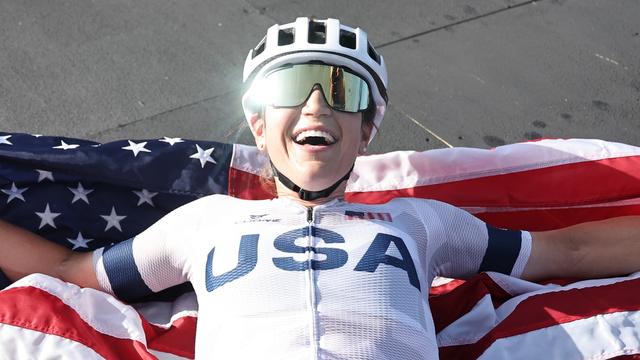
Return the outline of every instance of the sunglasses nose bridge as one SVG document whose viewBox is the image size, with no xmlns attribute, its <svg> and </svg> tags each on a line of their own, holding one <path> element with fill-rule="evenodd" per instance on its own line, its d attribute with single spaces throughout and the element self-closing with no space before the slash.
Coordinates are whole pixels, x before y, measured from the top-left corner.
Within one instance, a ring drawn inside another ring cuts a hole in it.
<svg viewBox="0 0 640 360">
<path fill-rule="evenodd" d="M 312 87 L 308 96 L 304 103 L 303 107 L 303 111 L 311 113 L 318 113 L 322 110 L 322 113 L 329 113 L 331 109 L 325 97 L 324 90 L 320 84 L 316 82 Z"/>
</svg>

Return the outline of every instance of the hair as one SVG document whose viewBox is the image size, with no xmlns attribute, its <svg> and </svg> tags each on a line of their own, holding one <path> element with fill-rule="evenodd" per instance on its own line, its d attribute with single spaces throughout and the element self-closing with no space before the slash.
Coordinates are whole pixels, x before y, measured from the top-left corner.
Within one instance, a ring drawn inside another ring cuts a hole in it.
<svg viewBox="0 0 640 360">
<path fill-rule="evenodd" d="M 363 125 L 371 126 L 377 130 L 375 131 L 379 131 L 379 129 L 374 122 L 375 117 L 376 113 L 376 107 L 372 105 L 370 105 L 363 113 Z M 369 104 L 373 104 L 372 100 Z"/>
</svg>

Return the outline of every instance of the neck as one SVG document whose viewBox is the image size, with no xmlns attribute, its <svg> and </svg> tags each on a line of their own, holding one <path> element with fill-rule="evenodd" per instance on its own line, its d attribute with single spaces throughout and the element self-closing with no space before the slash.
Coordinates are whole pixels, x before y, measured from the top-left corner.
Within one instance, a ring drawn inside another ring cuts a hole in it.
<svg viewBox="0 0 640 360">
<path fill-rule="evenodd" d="M 276 168 L 272 162 L 271 166 L 275 176 L 276 182 L 276 189 L 279 194 L 281 189 L 287 189 L 282 193 L 299 200 L 305 204 L 317 204 L 326 202 L 336 198 L 336 193 L 339 197 L 343 197 L 346 187 L 346 183 L 353 169 L 353 164 L 345 175 L 330 186 L 322 190 L 310 190 L 299 186 Z M 290 195 L 295 194 L 295 197 Z"/>
<path fill-rule="evenodd" d="M 291 190 L 285 186 L 276 177 L 275 185 L 276 183 L 276 190 L 278 198 L 286 198 L 291 199 L 302 205 L 306 207 L 312 207 L 329 202 L 335 199 L 344 199 L 345 190 L 347 181 L 343 181 L 329 196 L 320 198 L 313 200 L 306 200 L 300 199 L 299 194 Z"/>
</svg>

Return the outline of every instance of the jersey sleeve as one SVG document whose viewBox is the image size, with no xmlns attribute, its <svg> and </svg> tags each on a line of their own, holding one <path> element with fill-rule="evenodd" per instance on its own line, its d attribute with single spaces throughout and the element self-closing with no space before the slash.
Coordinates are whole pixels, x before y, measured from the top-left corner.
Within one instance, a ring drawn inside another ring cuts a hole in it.
<svg viewBox="0 0 640 360">
<path fill-rule="evenodd" d="M 184 208 L 178 208 L 164 217 L 147 229 L 133 238 L 108 247 L 95 250 L 93 254 L 94 269 L 99 283 L 104 291 L 112 294 L 125 301 L 132 301 L 182 283 L 188 280 L 188 259 L 189 237 L 184 229 L 189 227 L 187 212 Z"/>
<path fill-rule="evenodd" d="M 531 248 L 531 234 L 526 231 L 502 229 L 491 226 L 464 210 L 442 202 L 433 202 L 430 211 L 426 211 L 429 224 L 428 231 L 428 251 L 431 258 L 430 264 L 435 275 L 456 278 L 467 278 L 479 272 L 490 271 L 498 272 L 520 278 L 530 254 Z"/>
</svg>

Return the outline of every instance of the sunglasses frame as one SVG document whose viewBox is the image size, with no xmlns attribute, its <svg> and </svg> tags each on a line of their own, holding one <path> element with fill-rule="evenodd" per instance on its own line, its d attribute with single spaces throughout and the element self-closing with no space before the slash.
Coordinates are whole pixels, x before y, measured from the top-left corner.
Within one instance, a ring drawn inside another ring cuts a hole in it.
<svg viewBox="0 0 640 360">
<path fill-rule="evenodd" d="M 360 113 L 365 112 L 370 109 L 373 102 L 371 91 L 371 88 L 367 80 L 347 67 L 322 63 L 314 63 L 292 64 L 274 69 L 265 74 L 259 81 L 264 82 L 253 89 L 254 94 L 253 98 L 259 98 L 258 93 L 265 93 L 269 91 L 268 86 L 268 80 L 271 75 L 278 72 L 297 67 L 308 66 L 318 66 L 338 69 L 355 77 L 359 80 L 360 87 L 362 84 L 366 85 L 366 101 L 366 108 L 362 109 L 358 107 L 355 111 L 348 111 L 341 108 L 335 108 L 335 102 L 327 100 L 327 92 L 332 90 L 325 90 L 320 83 L 316 82 L 310 87 L 306 96 L 296 104 L 292 105 L 279 105 L 265 101 L 256 101 L 261 108 L 265 106 L 271 106 L 275 108 L 295 108 L 304 104 L 309 98 L 314 90 L 320 89 L 325 102 L 332 110 L 345 113 Z M 361 94 L 359 102 L 360 104 L 363 97 Z"/>
</svg>

